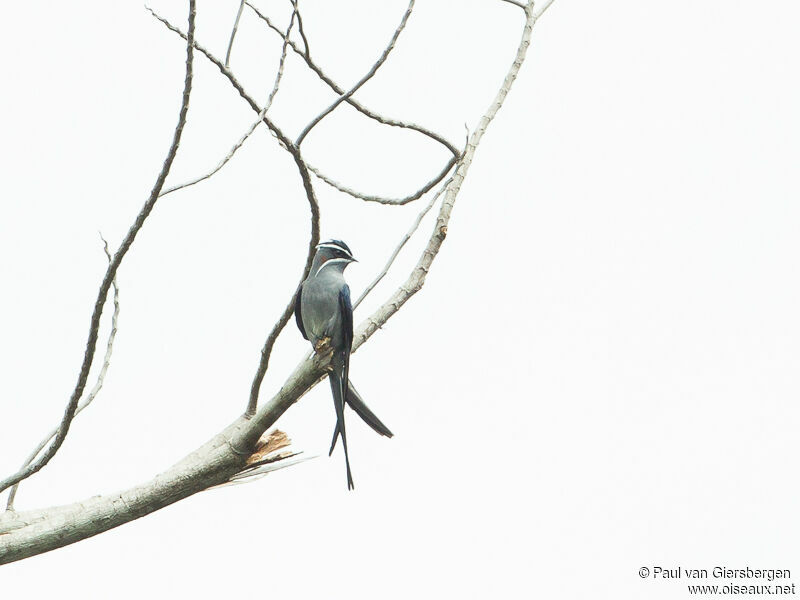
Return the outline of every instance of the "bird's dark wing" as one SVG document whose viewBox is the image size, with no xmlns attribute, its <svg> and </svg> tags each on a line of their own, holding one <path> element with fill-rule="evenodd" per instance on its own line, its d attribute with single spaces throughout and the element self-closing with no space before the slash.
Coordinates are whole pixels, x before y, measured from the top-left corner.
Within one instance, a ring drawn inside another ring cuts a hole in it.
<svg viewBox="0 0 800 600">
<path fill-rule="evenodd" d="M 351 302 L 349 286 L 346 283 L 342 288 L 339 295 L 339 304 L 343 336 L 343 345 L 348 355 L 348 364 L 349 362 L 349 354 L 352 346 L 353 336 L 353 311 Z M 345 384 L 348 382 L 345 378 Z"/>
<path fill-rule="evenodd" d="M 301 303 L 303 285 L 301 284 L 298 289 L 295 300 L 295 307 L 294 312 L 297 325 L 304 339 L 309 339 L 304 329 L 301 311 Z"/>
</svg>

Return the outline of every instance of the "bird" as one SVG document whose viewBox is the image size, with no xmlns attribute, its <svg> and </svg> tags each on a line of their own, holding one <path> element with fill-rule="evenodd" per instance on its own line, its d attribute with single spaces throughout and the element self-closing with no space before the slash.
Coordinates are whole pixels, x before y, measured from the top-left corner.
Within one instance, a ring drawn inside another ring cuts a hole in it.
<svg viewBox="0 0 800 600">
<path fill-rule="evenodd" d="M 367 406 L 349 379 L 349 364 L 353 338 L 353 311 L 349 287 L 344 278 L 344 270 L 351 262 L 357 262 L 347 244 L 340 240 L 333 239 L 318 243 L 308 276 L 300 285 L 295 300 L 295 316 L 297 325 L 304 338 L 310 341 L 315 352 L 332 351 L 331 368 L 328 376 L 331 388 L 337 419 L 329 454 L 333 452 L 339 435 L 341 435 L 346 465 L 348 490 L 354 489 L 345 428 L 344 407 L 347 403 L 371 428 L 381 435 L 392 438 L 393 434 Z"/>
</svg>

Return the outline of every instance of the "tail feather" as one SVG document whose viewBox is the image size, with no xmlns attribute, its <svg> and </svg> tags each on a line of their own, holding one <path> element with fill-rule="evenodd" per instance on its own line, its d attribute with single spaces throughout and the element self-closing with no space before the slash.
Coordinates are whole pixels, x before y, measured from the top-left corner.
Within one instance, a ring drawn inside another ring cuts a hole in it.
<svg viewBox="0 0 800 600">
<path fill-rule="evenodd" d="M 345 399 L 347 404 L 356 412 L 356 414 L 378 434 L 384 436 L 391 438 L 393 434 L 389 428 L 371 411 L 353 385 L 349 380 L 347 392 Z M 334 430 L 333 436 L 329 452 L 329 457 L 332 453 L 339 437 L 339 430 L 337 425 Z"/>
<path fill-rule="evenodd" d="M 346 464 L 348 490 L 354 489 L 354 485 L 351 472 L 346 435 L 344 415 L 345 387 L 344 379 L 337 369 L 335 368 L 329 375 L 329 379 L 333 396 L 337 418 L 336 430 L 337 434 L 341 432 Z M 346 367 L 344 370 L 346 375 Z"/>
<path fill-rule="evenodd" d="M 376 433 L 390 438 L 393 437 L 392 431 L 371 411 L 353 385 L 352 382 L 348 382 L 348 388 L 346 398 L 347 403 L 365 423 L 367 423 Z"/>
</svg>

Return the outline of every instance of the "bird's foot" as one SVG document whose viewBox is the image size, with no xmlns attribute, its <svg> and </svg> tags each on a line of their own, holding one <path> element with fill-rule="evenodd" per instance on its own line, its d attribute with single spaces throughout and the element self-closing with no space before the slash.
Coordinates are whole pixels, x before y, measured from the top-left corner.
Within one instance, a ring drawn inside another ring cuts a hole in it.
<svg viewBox="0 0 800 600">
<path fill-rule="evenodd" d="M 314 348 L 317 354 L 325 354 L 332 351 L 331 345 L 331 337 L 324 337 L 317 342 Z"/>
<path fill-rule="evenodd" d="M 324 369 L 328 371 L 332 371 L 332 366 L 330 363 L 330 359 L 333 353 L 333 348 L 331 345 L 331 337 L 326 337 L 321 339 L 315 344 L 314 349 L 318 363 L 326 363 Z"/>
</svg>

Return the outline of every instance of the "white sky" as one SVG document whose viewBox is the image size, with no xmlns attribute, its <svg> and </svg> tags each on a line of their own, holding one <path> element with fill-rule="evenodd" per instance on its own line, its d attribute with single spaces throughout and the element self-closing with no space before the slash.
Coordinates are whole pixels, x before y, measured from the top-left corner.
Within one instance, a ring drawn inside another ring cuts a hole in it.
<svg viewBox="0 0 800 600">
<path fill-rule="evenodd" d="M 453 214 L 449 236 L 424 289 L 354 357 L 350 374 L 371 406 L 397 434 L 391 441 L 376 436 L 349 412 L 348 429 L 356 491 L 348 494 L 341 450 L 244 486 L 206 492 L 95 538 L 0 569 L 4 598 L 235 597 L 238 593 L 277 598 L 684 598 L 686 581 L 640 580 L 640 566 L 789 568 L 800 581 L 798 495 L 800 316 L 798 166 L 800 158 L 800 7 L 794 2 L 556 2 L 539 22 L 520 78 L 481 146 Z M 60 416 L 78 373 L 94 297 L 106 264 L 97 231 L 117 246 L 151 188 L 172 136 L 183 78 L 184 45 L 136 3 L 17 3 L 4 7 L 0 48 L 6 58 L 0 102 L 2 213 L 0 220 L 0 366 L 4 388 L 0 404 L 0 471 L 10 473 Z M 198 446 L 242 412 L 264 337 L 296 286 L 308 236 L 307 207 L 293 163 L 269 135 L 260 130 L 217 177 L 161 200 L 119 272 L 123 308 L 113 363 L 101 396 L 76 422 L 58 458 L 19 490 L 19 509 L 69 502 L 143 482 Z M 392 56 L 357 98 L 383 114 L 424 124 L 460 144 L 491 100 L 517 47 L 523 11 L 498 0 L 420 1 Z M 307 159 L 328 174 L 366 191 L 402 196 L 438 171 L 447 154 L 423 137 L 378 126 L 345 107 L 323 122 L 303 144 Z M 301 1 L 313 57 L 344 86 L 362 77 L 390 37 L 407 2 Z M 251 123 L 254 115 L 221 75 L 199 54 L 187 128 L 169 183 L 179 183 L 215 165 Z M 421 207 L 366 206 L 319 183 L 324 235 L 346 239 L 360 261 L 347 272 L 355 296 L 371 280 Z M 230 65 L 263 102 L 277 63 L 277 40 L 246 10 Z M 292 136 L 334 97 L 292 57 L 272 115 Z M 335 419 L 327 384 L 310 393 L 279 422 L 301 451 L 325 455 Z M 238 2 L 199 2 L 197 38 L 222 58 Z M 307 349 L 292 323 L 280 340 L 261 396 L 266 400 Z M 358 323 L 403 280 L 422 239 L 404 254 L 397 271 L 355 314 Z M 185 28 L 186 2 L 158 0 L 151 6 Z M 258 1 L 285 26 L 288 3 Z"/>
</svg>

